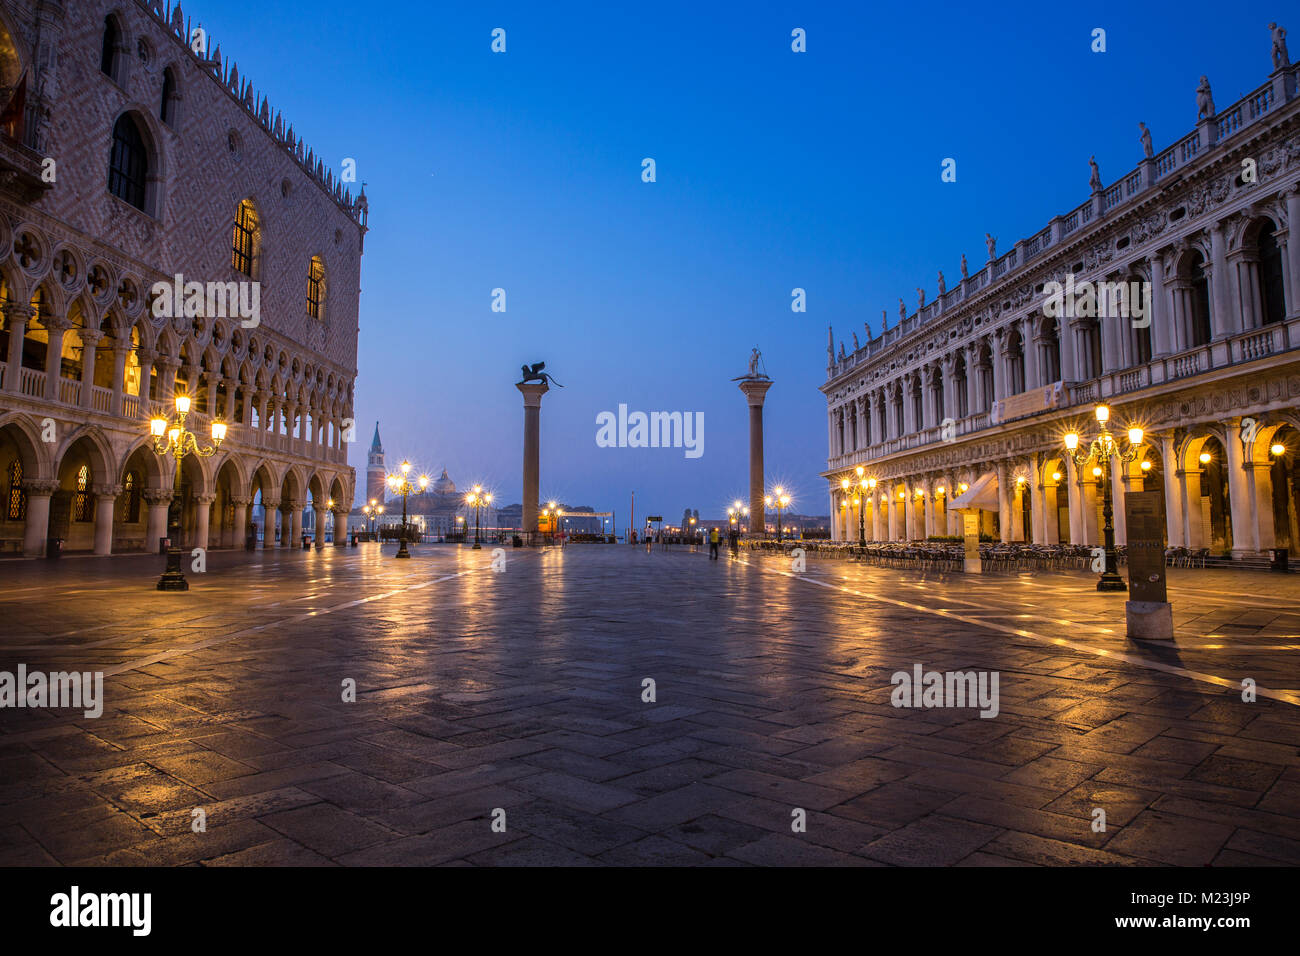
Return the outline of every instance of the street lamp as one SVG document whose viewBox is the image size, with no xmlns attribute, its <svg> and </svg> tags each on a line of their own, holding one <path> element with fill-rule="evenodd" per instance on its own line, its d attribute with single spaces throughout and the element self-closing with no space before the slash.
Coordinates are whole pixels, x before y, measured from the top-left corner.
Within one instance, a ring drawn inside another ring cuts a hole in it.
<svg viewBox="0 0 1300 956">
<path fill-rule="evenodd" d="M 1108 406 L 1100 404 L 1094 409 L 1100 432 L 1089 444 L 1086 450 L 1080 449 L 1080 436 L 1073 432 L 1064 436 L 1064 444 L 1077 466 L 1081 467 L 1095 457 L 1098 464 L 1093 469 L 1093 474 L 1101 480 L 1103 488 L 1104 569 L 1097 584 L 1098 591 L 1127 591 L 1127 585 L 1118 574 L 1114 540 L 1113 514 L 1110 478 L 1110 460 L 1113 456 L 1123 463 L 1129 463 L 1138 457 L 1143 438 L 1143 430 L 1135 426 L 1127 430 L 1127 447 L 1121 449 L 1107 427 L 1110 413 Z"/>
<path fill-rule="evenodd" d="M 157 590 L 188 590 L 189 586 L 181 568 L 182 550 L 179 545 L 182 506 L 180 495 L 183 457 L 189 453 L 202 457 L 211 457 L 226 438 L 228 425 L 224 422 L 214 419 L 210 424 L 211 445 L 200 447 L 196 436 L 185 427 L 192 401 L 188 395 L 178 394 L 174 398 L 175 413 L 170 420 L 162 416 L 156 416 L 149 421 L 154 450 L 159 456 L 174 455 L 176 463 L 176 474 L 173 492 L 173 501 L 176 507 L 175 532 L 169 546 L 165 571 L 157 583 Z M 206 541 L 200 543 L 204 548 Z"/>
<path fill-rule="evenodd" d="M 777 536 L 778 543 L 781 539 L 782 534 L 781 517 L 781 513 L 783 508 L 789 505 L 791 499 L 781 486 L 777 486 L 774 490 L 774 495 L 765 496 L 764 501 L 765 505 L 770 507 L 774 502 L 777 506 L 778 516 L 776 524 Z"/>
<path fill-rule="evenodd" d="M 391 474 L 386 478 L 388 486 L 393 493 L 402 495 L 403 509 L 399 548 L 395 558 L 410 559 L 410 554 L 407 548 L 407 496 L 415 491 L 415 487 L 417 483 L 421 492 L 425 490 L 429 482 L 428 475 L 420 475 L 416 483 L 410 481 L 411 464 L 405 459 L 400 466 L 400 474 Z"/>
<path fill-rule="evenodd" d="M 466 498 L 466 503 L 473 506 L 475 510 L 475 542 L 472 549 L 481 549 L 479 517 L 480 508 L 485 507 L 492 501 L 492 494 L 483 492 L 481 485 L 475 485 L 472 491 Z"/>
</svg>

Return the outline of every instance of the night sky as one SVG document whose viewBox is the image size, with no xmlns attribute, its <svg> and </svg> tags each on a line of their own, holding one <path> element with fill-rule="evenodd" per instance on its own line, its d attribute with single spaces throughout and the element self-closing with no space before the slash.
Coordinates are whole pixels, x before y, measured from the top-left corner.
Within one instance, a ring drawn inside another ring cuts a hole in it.
<svg viewBox="0 0 1300 956">
<path fill-rule="evenodd" d="M 1135 5 L 961 4 L 946 12 L 932 4 L 361 4 L 336 0 L 197 0 L 184 6 L 336 173 L 353 157 L 370 199 L 370 228 L 363 260 L 354 465 L 361 475 L 376 418 L 392 465 L 404 456 L 436 476 L 444 466 L 460 486 L 484 483 L 505 503 L 521 498 L 522 401 L 514 387 L 520 365 L 544 360 L 560 384 L 543 399 L 541 497 L 625 512 L 633 489 L 639 511 L 677 520 L 686 506 L 714 518 L 747 489 L 747 412 L 735 382 L 756 345 L 774 382 L 765 407 L 768 481 L 793 490 L 799 512 L 825 513 L 826 406 L 818 387 L 825 379 L 827 325 L 849 344 L 887 310 L 894 325 L 900 296 L 914 310 L 918 285 L 933 299 L 938 268 L 956 285 L 963 251 L 976 271 L 985 262 L 984 232 L 997 235 L 999 254 L 1088 198 L 1088 156 L 1095 153 L 1107 186 L 1134 168 L 1141 156 L 1138 120 L 1148 123 L 1157 152 L 1193 129 L 1198 76 L 1208 74 L 1220 110 L 1268 79 L 1270 21 L 1289 12 L 1277 3 Z M 628 410 L 704 413 L 704 454 L 690 459 L 682 449 L 598 448 L 596 415 Z M 807 313 L 791 312 L 791 289 L 806 289 Z M 941 183 L 941 162 L 957 159 L 957 182 Z M 491 31 L 506 30 L 506 54 L 491 52 Z M 806 30 L 807 53 L 790 51 L 794 28 Z M 1097 26 L 1106 30 L 1106 53 L 1089 49 Z M 645 157 L 655 159 L 657 182 L 641 181 Z M 506 313 L 490 310 L 496 288 L 506 290 Z"/>
</svg>

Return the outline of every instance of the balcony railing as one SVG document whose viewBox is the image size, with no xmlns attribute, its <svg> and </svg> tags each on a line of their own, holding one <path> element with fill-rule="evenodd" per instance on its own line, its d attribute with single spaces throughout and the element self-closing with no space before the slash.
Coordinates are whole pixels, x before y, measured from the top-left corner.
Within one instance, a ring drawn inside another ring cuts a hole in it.
<svg viewBox="0 0 1300 956">
<path fill-rule="evenodd" d="M 1168 382 L 1178 382 L 1177 387 L 1183 387 L 1181 380 L 1206 372 L 1234 366 L 1291 351 L 1300 352 L 1300 318 L 1237 333 L 1215 343 L 1198 346 L 1180 353 L 1158 357 L 1133 367 L 1116 370 L 1086 381 L 1069 383 L 1067 408 L 1092 404 Z M 828 470 L 837 470 L 911 450 L 935 445 L 943 441 L 940 429 L 934 426 L 873 444 L 868 447 L 828 458 Z M 963 417 L 956 422 L 954 437 L 959 438 L 991 427 L 988 412 Z M 1020 424 L 1034 419 L 1017 419 Z M 1043 415 L 1057 410 L 1044 410 Z"/>
<path fill-rule="evenodd" d="M 1141 200 L 1144 195 L 1172 173 L 1195 161 L 1209 150 L 1210 145 L 1201 141 L 1204 126 L 1191 132 L 1120 178 L 1103 191 L 1101 207 L 1105 218 Z M 922 327 L 925 323 L 995 281 L 1007 277 L 1045 253 L 1052 246 L 1053 226 L 1049 227 L 1018 245 L 1022 251 L 1019 256 L 1015 247 L 937 298 L 933 306 L 919 311 L 901 324 L 905 334 Z M 1266 83 L 1219 112 L 1213 121 L 1208 121 L 1215 152 L 1225 141 L 1241 135 L 1278 106 L 1283 92 L 1294 101 L 1297 81 L 1300 77 L 1300 64 L 1294 64 L 1279 72 Z M 1089 225 L 1095 218 L 1091 199 L 1060 217 L 1057 241 Z M 879 337 L 865 344 L 861 351 L 864 356 L 875 355 L 881 341 Z M 854 366 L 838 361 L 831 369 L 832 378 Z M 1147 162 L 1152 164 L 1153 174 L 1143 176 Z"/>
</svg>

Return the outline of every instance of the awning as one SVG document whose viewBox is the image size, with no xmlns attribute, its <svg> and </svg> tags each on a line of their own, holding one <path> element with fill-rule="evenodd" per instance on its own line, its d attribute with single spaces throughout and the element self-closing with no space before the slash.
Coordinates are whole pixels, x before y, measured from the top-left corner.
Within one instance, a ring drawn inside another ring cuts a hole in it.
<svg viewBox="0 0 1300 956">
<path fill-rule="evenodd" d="M 991 471 L 984 474 L 969 486 L 967 490 L 949 501 L 947 507 L 953 510 L 965 508 L 975 508 L 997 512 L 999 508 L 999 490 L 997 474 Z"/>
</svg>

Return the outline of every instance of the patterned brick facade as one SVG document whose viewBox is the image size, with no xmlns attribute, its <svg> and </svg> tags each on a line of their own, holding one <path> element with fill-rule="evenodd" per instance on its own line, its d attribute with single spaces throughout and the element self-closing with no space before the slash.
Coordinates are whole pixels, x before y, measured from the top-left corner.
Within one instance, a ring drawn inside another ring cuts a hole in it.
<svg viewBox="0 0 1300 956">
<path fill-rule="evenodd" d="M 351 504 L 356 476 L 347 463 L 356 368 L 361 259 L 367 210 L 364 194 L 354 199 L 206 36 L 198 38 L 180 11 L 155 0 L 3 0 L 0 4 L 0 92 L 9 106 L 0 133 L 0 265 L 4 314 L 0 366 L 0 545 L 39 554 L 50 536 L 64 539 L 69 549 L 152 549 L 166 527 L 176 465 L 154 454 L 146 430 L 149 416 L 171 408 L 176 391 L 194 396 L 190 427 L 203 438 L 213 417 L 229 422 L 229 437 L 213 457 L 185 457 L 181 486 L 183 538 L 188 545 L 242 546 L 249 536 L 273 544 L 278 511 L 282 544 L 294 544 L 325 510 L 344 516 Z M 254 328 L 236 317 L 154 317 L 149 290 L 178 274 L 199 283 L 253 281 L 260 283 L 260 320 Z M 115 134 L 125 117 L 138 133 L 147 161 L 141 209 L 109 187 Z M 232 230 L 242 201 L 256 210 L 256 254 L 251 278 L 232 266 Z M 308 272 L 314 256 L 324 267 L 324 300 L 318 318 L 308 314 Z"/>
</svg>

